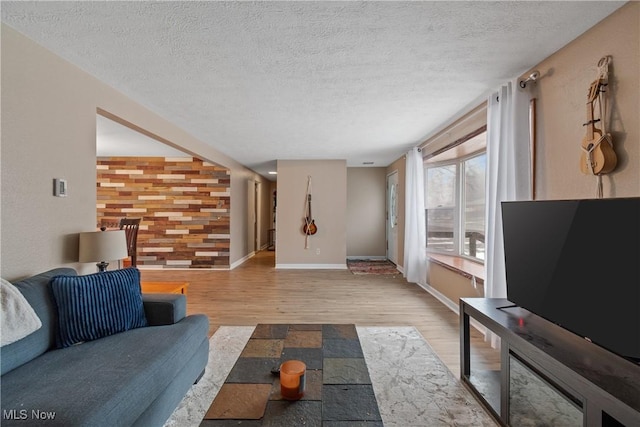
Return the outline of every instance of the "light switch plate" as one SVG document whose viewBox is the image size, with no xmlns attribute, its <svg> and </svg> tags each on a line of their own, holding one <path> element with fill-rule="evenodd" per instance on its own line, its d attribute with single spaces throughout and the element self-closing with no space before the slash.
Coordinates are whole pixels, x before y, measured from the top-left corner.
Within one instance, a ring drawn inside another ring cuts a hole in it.
<svg viewBox="0 0 640 427">
<path fill-rule="evenodd" d="M 67 180 L 65 179 L 55 178 L 54 181 L 54 196 L 59 197 L 66 197 L 67 195 Z"/>
</svg>

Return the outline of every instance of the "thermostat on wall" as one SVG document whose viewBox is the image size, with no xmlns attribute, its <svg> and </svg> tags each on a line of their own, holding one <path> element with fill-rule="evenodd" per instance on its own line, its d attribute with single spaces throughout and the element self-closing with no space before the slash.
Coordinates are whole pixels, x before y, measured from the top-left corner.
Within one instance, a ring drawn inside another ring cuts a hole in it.
<svg viewBox="0 0 640 427">
<path fill-rule="evenodd" d="M 54 196 L 59 197 L 66 197 L 67 195 L 67 180 L 65 179 L 56 178 L 55 180 L 54 178 Z"/>
</svg>

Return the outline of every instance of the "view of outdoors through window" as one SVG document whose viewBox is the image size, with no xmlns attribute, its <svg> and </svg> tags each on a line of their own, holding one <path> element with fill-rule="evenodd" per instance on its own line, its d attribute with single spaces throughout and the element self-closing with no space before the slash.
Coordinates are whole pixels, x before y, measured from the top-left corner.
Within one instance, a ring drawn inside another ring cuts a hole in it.
<svg viewBox="0 0 640 427">
<path fill-rule="evenodd" d="M 464 241 L 463 254 L 472 257 L 478 258 L 484 260 L 485 256 L 484 236 L 485 218 L 485 185 L 486 153 L 464 162 L 464 190 L 463 195 L 464 205 L 464 221 L 463 225 Z"/>
<path fill-rule="evenodd" d="M 466 256 L 480 260 L 485 260 L 484 228 L 485 224 L 485 185 L 486 155 L 484 151 L 477 152 L 457 157 L 452 153 L 442 161 L 425 164 L 425 199 L 427 242 L 427 249 L 434 251 Z M 484 133 L 469 141 L 485 138 Z"/>
<path fill-rule="evenodd" d="M 455 219 L 455 214 L 457 209 L 456 190 L 457 164 L 438 167 L 428 168 L 426 172 L 427 188 L 426 195 L 427 247 L 440 251 L 451 252 L 455 251 L 454 231 Z"/>
</svg>

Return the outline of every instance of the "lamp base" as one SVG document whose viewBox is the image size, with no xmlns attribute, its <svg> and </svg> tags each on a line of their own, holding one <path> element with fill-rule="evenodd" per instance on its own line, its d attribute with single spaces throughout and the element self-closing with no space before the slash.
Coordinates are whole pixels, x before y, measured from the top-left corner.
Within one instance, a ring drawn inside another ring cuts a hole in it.
<svg viewBox="0 0 640 427">
<path fill-rule="evenodd" d="M 96 264 L 97 267 L 99 272 L 103 272 L 107 271 L 107 266 L 108 268 L 109 263 L 102 261 L 101 262 Z"/>
</svg>

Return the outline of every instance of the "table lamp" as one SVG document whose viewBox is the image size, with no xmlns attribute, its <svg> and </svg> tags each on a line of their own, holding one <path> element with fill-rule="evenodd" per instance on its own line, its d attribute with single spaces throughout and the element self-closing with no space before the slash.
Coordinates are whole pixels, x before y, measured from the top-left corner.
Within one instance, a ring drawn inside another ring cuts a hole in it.
<svg viewBox="0 0 640 427">
<path fill-rule="evenodd" d="M 83 232 L 79 234 L 79 262 L 97 262 L 98 271 L 102 272 L 106 271 L 109 261 L 122 259 L 128 256 L 125 230 L 114 230 L 112 231 L 105 231 Z"/>
</svg>

